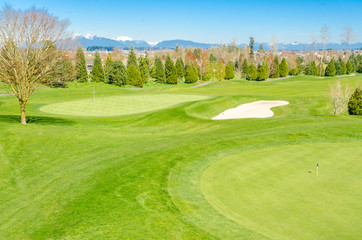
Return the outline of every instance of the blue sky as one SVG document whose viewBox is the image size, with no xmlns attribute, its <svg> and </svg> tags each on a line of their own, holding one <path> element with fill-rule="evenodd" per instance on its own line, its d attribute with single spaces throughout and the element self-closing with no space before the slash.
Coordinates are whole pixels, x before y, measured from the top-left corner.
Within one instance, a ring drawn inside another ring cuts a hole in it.
<svg viewBox="0 0 362 240">
<path fill-rule="evenodd" d="M 174 39 L 182 39 L 208 43 L 229 43 L 233 38 L 238 43 L 245 43 L 249 41 L 249 36 L 254 36 L 256 42 L 269 42 L 272 36 L 276 36 L 278 42 L 311 42 L 311 36 L 314 32 L 317 36 L 324 23 L 329 27 L 332 37 L 332 42 L 341 42 L 341 34 L 345 25 L 351 25 L 357 37 L 355 42 L 362 42 L 362 0 L 296 1 L 266 1 L 262 0 L 256 1 L 234 1 L 228 0 L 220 1 L 192 1 L 188 0 L 180 1 L 141 1 L 91 0 L 84 1 L 78 0 L 12 0 L 4 1 L 0 0 L 2 6 L 8 4 L 16 9 L 26 9 L 30 7 L 45 8 L 52 14 L 61 18 L 67 18 L 71 23 L 69 30 L 75 33 L 86 34 L 115 38 L 119 36 L 127 36 L 136 40 L 142 39 L 151 42 Z"/>
</svg>

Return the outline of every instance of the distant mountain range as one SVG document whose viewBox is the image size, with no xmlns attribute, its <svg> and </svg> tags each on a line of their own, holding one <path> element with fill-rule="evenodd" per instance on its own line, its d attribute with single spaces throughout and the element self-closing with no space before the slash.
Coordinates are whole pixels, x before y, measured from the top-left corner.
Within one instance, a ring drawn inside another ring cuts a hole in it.
<svg viewBox="0 0 362 240">
<path fill-rule="evenodd" d="M 83 48 L 96 47 L 130 48 L 132 44 L 135 48 L 148 49 L 165 49 L 169 48 L 174 49 L 177 45 L 181 47 L 203 48 L 204 49 L 211 48 L 216 46 L 220 46 L 220 44 L 202 43 L 184 40 L 169 40 L 163 41 L 156 43 L 152 43 L 142 40 L 120 40 L 114 39 L 95 36 L 78 36 L 78 42 Z M 317 43 L 314 48 L 311 44 L 294 42 L 292 43 L 278 43 L 278 50 L 292 51 L 311 50 L 313 49 L 318 50 L 322 50 L 322 43 Z M 346 48 L 345 44 L 335 43 L 330 43 L 326 45 L 326 49 L 337 50 L 342 50 Z M 362 47 L 362 43 L 354 43 L 349 46 L 349 49 L 359 49 Z M 262 43 L 265 50 L 268 50 L 272 47 L 267 43 Z M 258 50 L 261 43 L 255 43 L 255 50 Z M 245 46 L 247 44 L 240 44 L 239 47 Z"/>
</svg>

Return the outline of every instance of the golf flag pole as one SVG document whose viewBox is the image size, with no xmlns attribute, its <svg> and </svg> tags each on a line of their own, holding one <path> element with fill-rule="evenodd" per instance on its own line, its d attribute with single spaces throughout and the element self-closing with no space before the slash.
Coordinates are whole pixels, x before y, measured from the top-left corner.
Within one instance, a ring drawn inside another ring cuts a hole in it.
<svg viewBox="0 0 362 240">
<path fill-rule="evenodd" d="M 317 167 L 316 176 L 318 176 L 319 164 L 320 163 L 317 163 Z"/>
</svg>

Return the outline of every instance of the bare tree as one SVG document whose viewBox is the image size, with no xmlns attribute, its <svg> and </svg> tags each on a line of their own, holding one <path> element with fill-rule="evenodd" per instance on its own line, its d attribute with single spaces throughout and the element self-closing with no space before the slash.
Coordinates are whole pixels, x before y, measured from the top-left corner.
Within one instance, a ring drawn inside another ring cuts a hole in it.
<svg viewBox="0 0 362 240">
<path fill-rule="evenodd" d="M 310 33 L 310 37 L 312 42 L 311 41 L 313 51 L 317 50 L 316 49 L 317 37 L 315 33 Z"/>
<path fill-rule="evenodd" d="M 21 123 L 26 124 L 25 108 L 30 95 L 39 87 L 43 81 L 49 78 L 55 66 L 64 55 L 64 49 L 70 45 L 71 37 L 67 33 L 68 21 L 59 19 L 50 15 L 46 10 L 41 10 L 33 8 L 25 11 L 15 10 L 10 7 L 5 7 L 0 12 L 0 79 L 9 85 L 19 101 L 21 113 Z"/>
<path fill-rule="evenodd" d="M 331 36 L 328 26 L 324 25 L 320 31 L 321 37 L 323 48 L 323 57 L 320 61 L 320 65 L 319 70 L 320 70 L 319 75 L 322 75 L 322 71 L 323 63 L 322 59 L 324 58 L 325 54 L 326 45 L 329 43 Z"/>
<path fill-rule="evenodd" d="M 271 46 L 273 54 L 276 55 L 278 54 L 278 48 L 277 39 L 275 35 L 273 35 L 271 39 L 271 41 L 269 45 Z"/>
<path fill-rule="evenodd" d="M 333 107 L 334 115 L 337 115 L 342 114 L 346 111 L 349 98 L 350 94 L 350 88 L 347 86 L 343 86 L 340 81 L 339 79 L 338 81 L 334 82 L 336 83 L 330 85 L 330 99 L 332 103 Z"/>
<path fill-rule="evenodd" d="M 344 31 L 341 36 L 342 37 L 342 41 L 345 45 L 346 43 L 346 53 L 348 53 L 348 48 L 350 44 L 350 43 L 354 41 L 356 37 L 357 36 L 353 33 L 352 28 L 352 27 L 347 25 L 344 27 Z"/>
<path fill-rule="evenodd" d="M 331 37 L 331 34 L 330 34 L 328 26 L 324 25 L 320 31 L 322 43 L 323 45 L 323 55 L 325 54 L 325 50 L 326 46 L 329 42 Z"/>
</svg>

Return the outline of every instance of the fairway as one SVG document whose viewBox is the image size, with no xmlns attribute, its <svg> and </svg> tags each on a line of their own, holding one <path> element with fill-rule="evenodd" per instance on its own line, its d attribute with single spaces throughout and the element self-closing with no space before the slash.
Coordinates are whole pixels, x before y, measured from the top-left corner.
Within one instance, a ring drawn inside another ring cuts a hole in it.
<svg viewBox="0 0 362 240">
<path fill-rule="evenodd" d="M 272 82 L 256 82 L 241 80 L 216 81 L 198 88 L 180 85 L 137 90 L 100 84 L 79 84 L 60 89 L 44 87 L 34 92 L 27 106 L 29 125 L 21 125 L 19 121 L 19 103 L 13 95 L 0 98 L 0 239 L 165 239 L 235 239 L 246 240 L 362 239 L 361 172 L 362 117 L 344 114 L 335 117 L 328 97 L 329 87 L 334 78 L 319 79 L 304 75 Z M 261 100 L 275 101 L 279 100 L 288 101 L 288 105 L 272 108 L 273 116 L 268 118 L 249 118 L 214 121 L 213 117 L 228 109 Z M 354 88 L 362 83 L 362 74 L 340 79 Z M 95 102 L 91 97 L 93 86 L 97 92 Z M 320 163 L 319 176 L 316 176 L 316 163 Z"/>
<path fill-rule="evenodd" d="M 209 203 L 222 214 L 245 227 L 273 239 L 287 239 L 291 236 L 295 239 L 315 239 L 317 235 L 319 239 L 360 239 L 361 235 L 359 221 L 362 214 L 360 180 L 357 174 L 362 171 L 361 158 L 362 152 L 360 142 L 352 142 L 350 143 L 337 143 L 309 144 L 268 148 L 261 150 L 248 151 L 244 153 L 230 156 L 217 161 L 207 168 L 202 177 L 201 184 L 202 190 Z M 321 165 L 318 176 L 316 176 L 316 163 Z"/>
<path fill-rule="evenodd" d="M 151 111 L 167 108 L 185 102 L 203 100 L 209 98 L 204 96 L 174 94 L 173 94 L 152 94 L 148 95 L 132 95 L 120 96 L 104 97 L 93 99 L 92 98 L 88 99 L 73 101 L 63 102 L 46 105 L 40 108 L 41 111 L 54 114 L 80 116 L 96 116 L 100 117 L 105 116 L 114 116 L 127 115 Z"/>
</svg>

